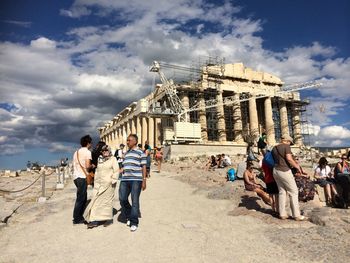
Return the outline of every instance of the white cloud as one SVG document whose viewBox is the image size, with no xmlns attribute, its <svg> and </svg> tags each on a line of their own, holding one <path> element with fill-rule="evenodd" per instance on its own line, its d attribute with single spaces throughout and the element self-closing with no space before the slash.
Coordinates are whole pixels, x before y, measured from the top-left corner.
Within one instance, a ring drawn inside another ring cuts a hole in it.
<svg viewBox="0 0 350 263">
<path fill-rule="evenodd" d="M 341 146 L 346 147 L 350 145 L 350 130 L 344 127 L 335 125 L 331 125 L 333 126 L 328 126 L 322 127 L 318 133 L 314 136 L 315 146 L 322 146 L 337 147 Z"/>
<path fill-rule="evenodd" d="M 33 22 L 26 21 L 10 20 L 3 20 L 3 22 L 14 25 L 22 27 L 27 28 L 31 27 L 32 23 Z"/>
<path fill-rule="evenodd" d="M 329 126 L 322 128 L 319 134 L 320 137 L 332 139 L 341 139 L 339 140 L 346 139 L 350 139 L 350 130 L 340 126 L 332 125 L 334 126 Z"/>
<path fill-rule="evenodd" d="M 50 49 L 54 49 L 56 48 L 56 44 L 55 41 L 53 41 L 44 37 L 41 37 L 35 40 L 32 40 L 30 44 L 31 46 L 32 47 L 38 49 L 44 49 L 48 50 Z"/>
<path fill-rule="evenodd" d="M 67 33 L 68 39 L 50 39 L 44 36 L 32 40 L 30 45 L 18 44 L 7 42 L 0 43 L 0 85 L 2 102 L 20 105 L 19 109 L 13 112 L 0 111 L 1 124 L 0 131 L 11 143 L 17 143 L 16 138 L 26 145 L 45 145 L 49 142 L 56 142 L 52 149 L 58 148 L 66 143 L 77 141 L 82 134 L 91 133 L 96 134 L 96 129 L 103 121 L 110 120 L 112 116 L 127 104 L 138 99 L 150 91 L 154 73 L 149 73 L 148 68 L 152 60 L 162 60 L 170 63 L 188 66 L 200 57 L 209 55 L 225 57 L 227 63 L 241 62 L 252 68 L 269 72 L 282 78 L 285 82 L 290 83 L 321 79 L 325 84 L 325 88 L 320 89 L 320 98 L 312 97 L 313 115 L 311 119 L 314 134 L 328 143 L 338 144 L 334 138 L 327 137 L 322 129 L 333 124 L 334 118 L 350 97 L 349 82 L 350 58 L 332 58 L 337 50 L 333 47 L 324 46 L 316 41 L 305 46 L 288 47 L 282 52 L 275 52 L 264 49 L 262 38 L 256 35 L 264 29 L 261 20 L 239 18 L 235 15 L 241 9 L 228 1 L 221 6 L 206 3 L 200 0 L 161 1 L 153 0 L 148 1 L 76 0 L 70 9 L 60 11 L 61 15 L 73 18 L 92 15 L 111 17 L 116 24 L 71 28 Z M 316 110 L 323 104 L 327 110 L 323 113 Z M 337 138 L 344 143 L 347 138 Z"/>
<path fill-rule="evenodd" d="M 62 143 L 51 143 L 49 149 L 50 152 L 67 153 L 73 153 L 75 149 L 73 146 L 61 144 Z"/>
</svg>

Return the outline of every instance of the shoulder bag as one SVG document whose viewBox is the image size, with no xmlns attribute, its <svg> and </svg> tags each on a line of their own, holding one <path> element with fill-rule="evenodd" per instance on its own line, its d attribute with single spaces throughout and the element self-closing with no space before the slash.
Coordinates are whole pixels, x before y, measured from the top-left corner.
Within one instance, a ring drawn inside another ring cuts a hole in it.
<svg viewBox="0 0 350 263">
<path fill-rule="evenodd" d="M 94 173 L 92 172 L 88 173 L 86 172 L 84 167 L 81 164 L 79 158 L 78 150 L 79 151 L 78 149 L 77 152 L 77 156 L 78 162 L 80 166 L 86 177 L 87 186 L 88 185 L 93 185 L 94 179 Z"/>
</svg>

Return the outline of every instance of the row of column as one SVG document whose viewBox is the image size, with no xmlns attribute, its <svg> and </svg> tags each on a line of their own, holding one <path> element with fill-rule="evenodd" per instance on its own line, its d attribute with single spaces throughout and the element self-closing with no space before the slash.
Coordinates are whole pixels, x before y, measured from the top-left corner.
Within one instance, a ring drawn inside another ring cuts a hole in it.
<svg viewBox="0 0 350 263">
<path fill-rule="evenodd" d="M 264 99 L 265 125 L 265 129 L 267 136 L 267 141 L 269 145 L 273 145 L 276 143 L 275 138 L 275 128 L 273 118 L 272 104 L 271 97 L 267 97 Z M 241 99 L 237 92 L 233 100 L 238 102 L 233 104 L 233 117 L 234 141 L 238 143 L 243 143 L 243 130 L 241 108 L 239 100 Z M 226 132 L 223 100 L 223 92 L 221 89 L 218 93 L 216 98 L 218 102 L 217 110 L 217 121 L 218 137 L 220 142 L 224 142 L 227 140 L 226 136 Z M 256 101 L 256 97 L 252 96 L 249 100 L 249 120 L 250 134 L 257 136 L 259 135 L 259 125 Z M 207 141 L 208 139 L 206 114 L 204 93 L 202 90 L 199 94 L 199 103 L 200 107 L 199 114 L 199 122 L 201 125 L 201 132 L 202 140 Z M 279 110 L 281 129 L 281 134 L 289 134 L 289 130 L 287 109 L 285 101 L 281 101 Z M 293 126 L 295 141 L 298 146 L 302 144 L 301 128 L 299 112 L 294 110 L 292 113 Z M 189 109 L 189 99 L 187 93 L 181 93 L 181 100 L 185 109 Z"/>
<path fill-rule="evenodd" d="M 117 127 L 111 132 L 106 135 L 101 139 L 106 142 L 106 144 L 112 147 L 112 149 L 117 149 L 121 143 L 126 144 L 126 139 L 129 134 L 137 134 L 138 138 L 138 143 L 144 145 L 145 141 L 147 141 L 151 147 L 159 146 L 162 144 L 161 123 L 161 119 L 159 118 L 146 117 L 140 116 L 132 118 Z"/>
</svg>

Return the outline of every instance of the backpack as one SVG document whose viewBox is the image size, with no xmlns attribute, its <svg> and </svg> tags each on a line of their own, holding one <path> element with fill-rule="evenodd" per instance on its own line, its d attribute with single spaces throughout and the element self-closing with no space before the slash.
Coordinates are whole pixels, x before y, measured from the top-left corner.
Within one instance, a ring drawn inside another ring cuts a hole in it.
<svg viewBox="0 0 350 263">
<path fill-rule="evenodd" d="M 347 206 L 343 198 L 338 195 L 335 195 L 333 201 L 333 207 L 335 208 L 339 208 L 346 209 L 347 207 Z"/>
<path fill-rule="evenodd" d="M 232 168 L 230 168 L 227 172 L 227 177 L 228 181 L 235 181 L 236 179 L 235 170 Z"/>
<path fill-rule="evenodd" d="M 263 161 L 269 168 L 273 168 L 275 165 L 275 161 L 273 156 L 272 151 L 267 151 L 263 159 Z"/>
<path fill-rule="evenodd" d="M 258 141 L 257 145 L 259 149 L 264 149 L 265 148 L 267 144 L 265 142 L 263 137 L 260 137 Z"/>
<path fill-rule="evenodd" d="M 118 149 L 116 150 L 114 155 L 117 160 L 121 159 L 120 158 L 120 156 L 118 154 L 120 149 Z"/>
</svg>

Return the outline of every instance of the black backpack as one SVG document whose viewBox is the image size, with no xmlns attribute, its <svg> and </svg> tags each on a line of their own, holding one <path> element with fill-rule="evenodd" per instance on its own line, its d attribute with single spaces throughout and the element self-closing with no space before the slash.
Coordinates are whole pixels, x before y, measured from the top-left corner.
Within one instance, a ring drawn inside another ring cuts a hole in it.
<svg viewBox="0 0 350 263">
<path fill-rule="evenodd" d="M 260 137 L 258 141 L 257 145 L 259 149 L 264 149 L 266 146 L 267 145 L 264 140 L 263 137 Z"/>
<path fill-rule="evenodd" d="M 347 206 L 344 200 L 341 196 L 337 195 L 335 195 L 333 201 L 333 207 L 335 208 L 339 208 L 346 209 L 347 207 Z"/>
<path fill-rule="evenodd" d="M 120 158 L 118 154 L 120 149 L 118 149 L 116 150 L 114 155 L 117 160 L 121 159 Z"/>
</svg>

